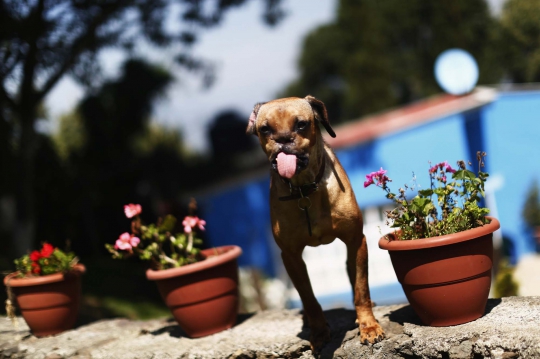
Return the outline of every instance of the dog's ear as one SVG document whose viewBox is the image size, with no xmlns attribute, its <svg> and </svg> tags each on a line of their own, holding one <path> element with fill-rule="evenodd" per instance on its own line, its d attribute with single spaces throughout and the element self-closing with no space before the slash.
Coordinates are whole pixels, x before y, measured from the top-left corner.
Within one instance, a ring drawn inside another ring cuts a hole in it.
<svg viewBox="0 0 540 359">
<path fill-rule="evenodd" d="M 304 98 L 306 99 L 312 108 L 316 118 L 324 127 L 331 137 L 335 138 L 336 134 L 331 127 L 329 122 L 326 108 L 323 102 L 312 96 L 309 95 Z"/>
<path fill-rule="evenodd" d="M 257 103 L 254 107 L 252 113 L 250 114 L 249 121 L 246 131 L 247 134 L 250 134 L 257 135 L 255 123 L 256 123 L 256 119 L 260 108 L 266 102 L 260 102 L 262 103 Z"/>
</svg>

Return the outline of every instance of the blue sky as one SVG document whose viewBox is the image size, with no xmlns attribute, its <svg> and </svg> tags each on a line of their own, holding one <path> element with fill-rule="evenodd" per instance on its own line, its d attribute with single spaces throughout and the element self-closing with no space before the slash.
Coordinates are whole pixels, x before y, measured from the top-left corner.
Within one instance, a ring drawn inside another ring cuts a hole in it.
<svg viewBox="0 0 540 359">
<path fill-rule="evenodd" d="M 274 98 L 283 87 L 296 76 L 296 62 L 300 52 L 302 40 L 309 31 L 320 25 L 331 21 L 335 11 L 336 0 L 290 0 L 283 3 L 288 16 L 274 29 L 264 25 L 261 20 L 262 6 L 261 1 L 251 1 L 246 5 L 229 13 L 220 27 L 204 32 L 194 49 L 195 55 L 212 61 L 218 65 L 217 80 L 213 87 L 208 90 L 203 90 L 198 79 L 185 73 L 176 71 L 177 82 L 170 88 L 166 98 L 155 103 L 154 120 L 171 128 L 180 128 L 190 149 L 203 152 L 207 147 L 206 130 L 209 122 L 218 111 L 226 109 L 236 109 L 246 114 L 246 119 L 255 103 Z M 83 90 L 67 77 L 59 83 L 46 100 L 52 120 L 50 127 L 54 128 L 58 116 L 72 109 L 83 96 Z M 101 59 L 107 76 L 116 76 L 123 57 L 120 52 L 112 50 L 103 53 Z M 173 68 L 171 56 L 165 52 L 154 52 L 149 50 L 144 52 L 153 60 L 169 68 Z"/>
</svg>

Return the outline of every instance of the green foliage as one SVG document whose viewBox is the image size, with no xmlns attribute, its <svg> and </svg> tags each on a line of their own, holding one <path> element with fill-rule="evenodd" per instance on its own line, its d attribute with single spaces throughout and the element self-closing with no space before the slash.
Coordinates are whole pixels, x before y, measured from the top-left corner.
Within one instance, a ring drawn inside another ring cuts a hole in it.
<svg viewBox="0 0 540 359">
<path fill-rule="evenodd" d="M 114 316 L 124 317 L 133 320 L 144 320 L 162 318 L 170 316 L 170 310 L 162 305 L 157 304 L 147 301 L 134 301 L 131 299 L 125 299 L 107 296 L 100 298 L 91 298 L 98 302 L 100 307 L 110 312 Z"/>
<path fill-rule="evenodd" d="M 523 217 L 526 224 L 529 228 L 540 227 L 540 200 L 538 184 L 535 180 L 532 185 L 527 194 L 527 196 L 522 212 Z"/>
<path fill-rule="evenodd" d="M 62 115 L 59 119 L 58 131 L 53 135 L 52 139 L 57 153 L 62 160 L 67 161 L 69 157 L 76 154 L 80 154 L 82 149 L 86 146 L 86 135 L 81 116 L 77 110 L 72 111 L 72 112 Z"/>
<path fill-rule="evenodd" d="M 48 243 L 44 243 L 43 248 L 39 251 L 34 251 L 30 254 L 25 255 L 20 258 L 14 260 L 15 266 L 18 273 L 18 277 L 22 277 L 46 275 L 69 271 L 76 264 L 78 260 L 74 253 L 70 252 L 66 253 L 59 249 L 54 247 Z"/>
<path fill-rule="evenodd" d="M 488 177 L 488 173 L 479 170 L 477 175 L 473 172 L 466 169 L 464 161 L 458 161 L 459 170 L 455 170 L 445 162 L 439 163 L 431 167 L 429 171 L 431 185 L 430 189 L 420 190 L 415 197 L 409 200 L 406 197 L 406 189 L 415 190 L 405 185 L 405 189 L 400 188 L 399 194 L 392 193 L 386 182 L 392 181 L 383 174 L 387 173 L 382 169 L 367 176 L 366 187 L 374 183 L 373 179 L 377 179 L 377 185 L 387 192 L 386 197 L 390 199 L 396 204 L 395 208 L 386 212 L 389 223 L 394 228 L 400 228 L 398 239 L 403 240 L 417 239 L 438 236 L 455 233 L 482 226 L 489 222 L 485 216 L 489 213 L 489 209 L 477 206 L 484 194 L 484 184 Z M 486 154 L 478 152 L 477 156 L 480 170 L 483 166 L 483 158 Z M 452 177 L 452 181 L 448 181 L 449 173 Z"/>
<path fill-rule="evenodd" d="M 494 289 L 494 297 L 499 298 L 518 295 L 519 285 L 514 278 L 514 268 L 508 265 L 507 261 L 503 261 L 500 265 L 499 270 L 495 278 Z"/>
<path fill-rule="evenodd" d="M 189 153 L 183 144 L 182 132 L 154 123 L 149 123 L 143 130 L 141 134 L 133 138 L 132 146 L 134 154 L 141 157 L 153 156 L 157 151 L 165 151 L 178 158 L 178 162 L 187 157 Z"/>
<path fill-rule="evenodd" d="M 506 69 L 508 77 L 514 82 L 540 82 L 540 1 L 536 0 L 508 0 L 505 4 L 503 13 L 500 20 L 501 28 L 499 40 L 500 44 L 499 48 L 501 52 L 500 58 Z"/>
<path fill-rule="evenodd" d="M 445 0 L 435 1 L 413 0 L 408 1 L 392 0 L 367 0 L 363 1 L 339 0 L 335 22 L 317 28 L 305 38 L 298 64 L 301 75 L 284 90 L 283 95 L 302 97 L 309 93 L 324 101 L 332 118 L 339 122 L 406 103 L 440 92 L 433 75 L 434 61 L 440 53 L 449 48 L 459 47 L 471 52 L 478 62 L 481 69 L 479 83 L 496 83 L 503 73 L 496 58 L 496 47 L 495 40 L 499 24 L 490 14 L 485 0 Z"/>
</svg>

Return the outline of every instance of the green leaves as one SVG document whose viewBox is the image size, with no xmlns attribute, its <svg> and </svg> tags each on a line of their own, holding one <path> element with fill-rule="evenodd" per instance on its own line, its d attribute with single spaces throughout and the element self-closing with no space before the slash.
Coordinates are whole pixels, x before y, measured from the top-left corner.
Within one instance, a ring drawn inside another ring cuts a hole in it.
<svg viewBox="0 0 540 359">
<path fill-rule="evenodd" d="M 14 260 L 15 265 L 20 277 L 46 275 L 57 273 L 66 272 L 70 270 L 74 264 L 76 264 L 78 260 L 75 255 L 76 254 L 70 252 L 66 253 L 57 248 L 54 248 L 49 244 L 45 242 L 44 247 L 49 245 L 50 251 L 46 252 L 43 248 L 41 251 L 33 251 L 31 255 L 26 255 Z"/>
<path fill-rule="evenodd" d="M 159 227 L 159 231 L 162 232 L 169 232 L 173 231 L 177 221 L 175 217 L 169 214 L 163 220 L 160 226 Z"/>
<path fill-rule="evenodd" d="M 462 180 L 468 179 L 470 180 L 474 180 L 476 177 L 476 175 L 472 172 L 468 170 L 457 170 L 452 176 L 453 179 Z"/>
<path fill-rule="evenodd" d="M 428 189 L 424 190 L 419 190 L 418 193 L 420 196 L 425 197 L 429 197 L 435 192 L 431 189 Z"/>
<path fill-rule="evenodd" d="M 431 200 L 432 199 L 415 196 L 411 202 L 410 206 L 410 210 L 416 213 L 422 214 L 423 216 L 427 216 L 435 206 L 433 204 Z"/>
</svg>

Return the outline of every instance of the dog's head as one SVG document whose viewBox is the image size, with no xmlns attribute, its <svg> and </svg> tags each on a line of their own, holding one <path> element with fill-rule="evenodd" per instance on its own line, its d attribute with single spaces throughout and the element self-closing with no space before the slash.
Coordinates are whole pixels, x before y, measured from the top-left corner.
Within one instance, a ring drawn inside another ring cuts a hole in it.
<svg viewBox="0 0 540 359">
<path fill-rule="evenodd" d="M 311 96 L 303 98 L 286 98 L 274 100 L 269 102 L 256 104 L 250 116 L 246 133 L 256 135 L 272 166 L 282 177 L 291 178 L 307 168 L 311 157 L 314 153 L 318 141 L 322 141 L 318 124 L 322 124 L 331 136 L 336 137 L 329 123 L 326 108 L 321 101 Z"/>
</svg>

